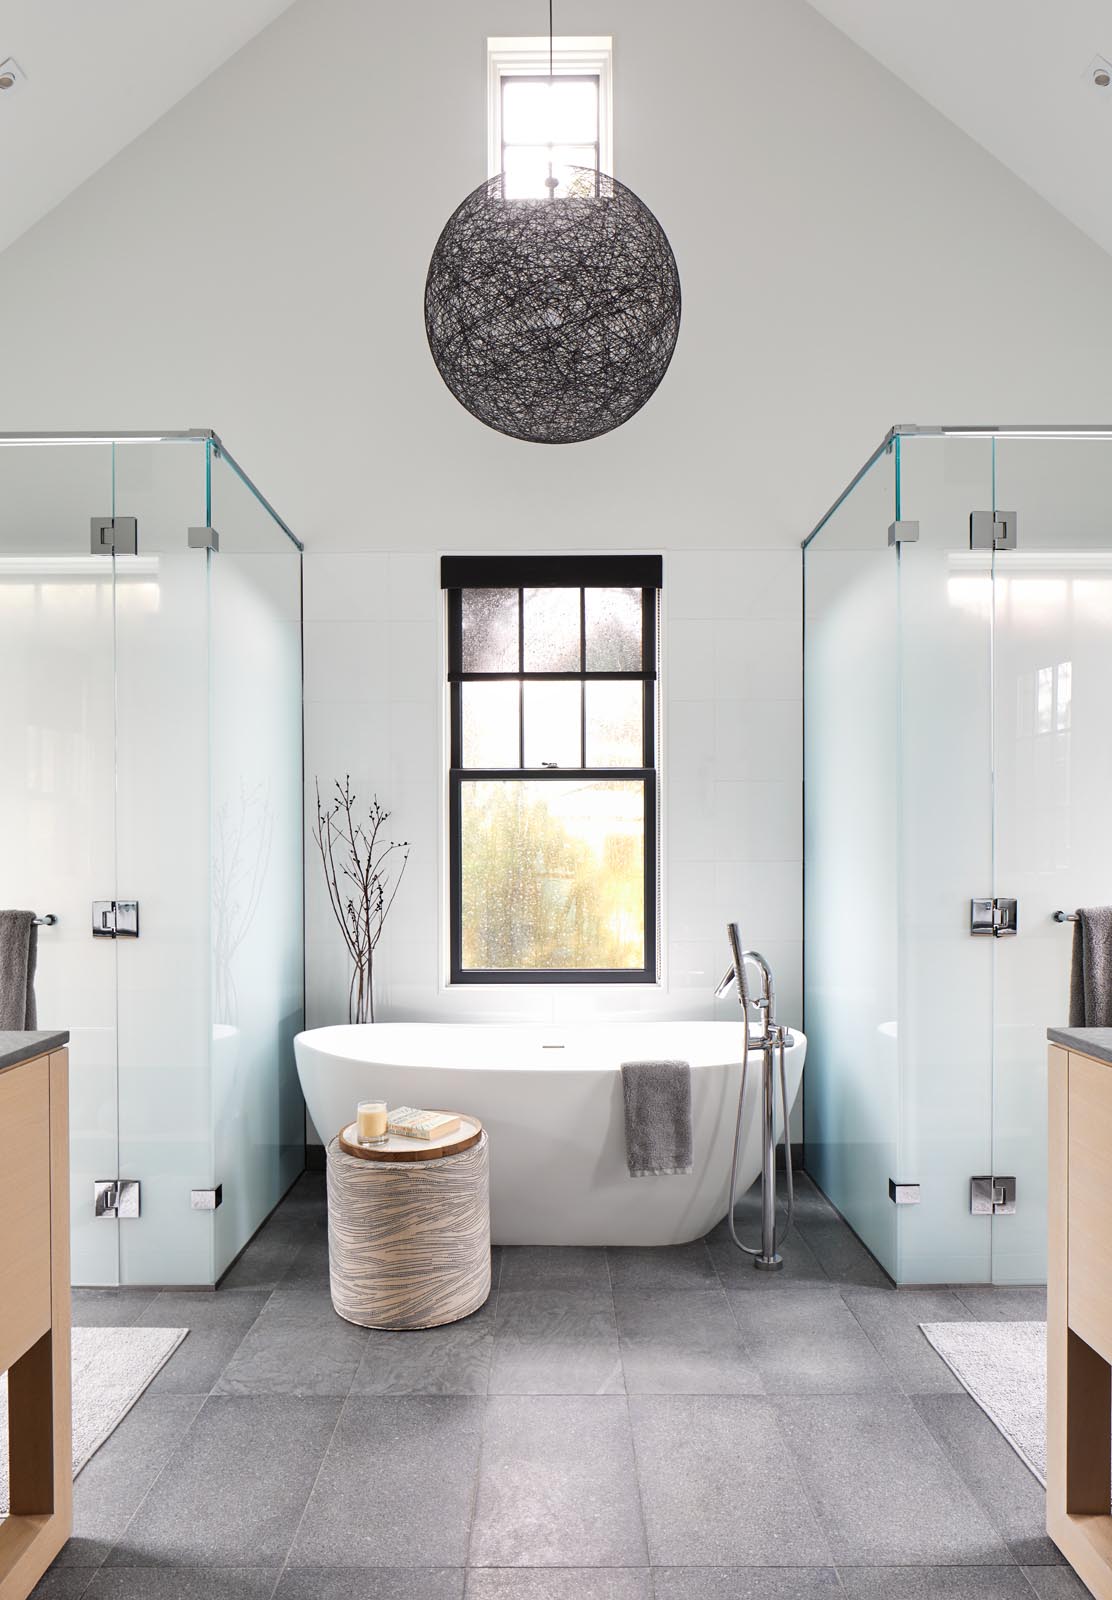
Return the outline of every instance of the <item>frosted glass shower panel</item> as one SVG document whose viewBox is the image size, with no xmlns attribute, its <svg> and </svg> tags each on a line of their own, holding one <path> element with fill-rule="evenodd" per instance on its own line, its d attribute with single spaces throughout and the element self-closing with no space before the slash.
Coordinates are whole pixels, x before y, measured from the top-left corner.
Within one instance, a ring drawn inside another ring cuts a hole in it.
<svg viewBox="0 0 1112 1600">
<path fill-rule="evenodd" d="M 221 1185 L 222 1203 L 215 1213 L 216 1273 L 223 1271 L 280 1199 L 303 1166 L 304 1114 L 293 1055 L 293 1037 L 303 1027 L 302 922 L 301 611 L 299 550 L 223 454 L 212 462 L 212 522 L 219 535 L 219 550 L 209 552 L 212 667 L 212 989 L 211 1104 L 215 1181 Z"/>
<path fill-rule="evenodd" d="M 895 794 L 897 767 L 897 565 L 886 532 L 895 515 L 894 462 L 890 452 L 879 459 L 827 523 L 805 554 L 805 982 L 808 1061 L 804 1080 L 806 1165 L 819 1184 L 890 1273 L 896 1268 L 896 1209 L 888 1199 L 889 1178 L 898 1175 L 897 847 Z"/>
<path fill-rule="evenodd" d="M 899 933 L 900 1037 L 900 1168 L 902 1181 L 920 1183 L 920 1204 L 900 1207 L 899 1282 L 987 1282 L 991 1276 L 991 1220 L 970 1212 L 970 1179 L 991 1172 L 993 939 L 970 936 L 970 900 L 992 896 L 992 552 L 969 550 L 969 512 L 992 507 L 992 441 L 984 439 L 901 438 L 900 442 L 901 515 L 918 523 L 919 540 L 901 544 L 899 553 L 900 725 L 899 795 L 901 908 Z"/>
<path fill-rule="evenodd" d="M 90 518 L 112 515 L 113 453 L 111 443 L 0 447 L 0 746 L 0 897 L 5 905 L 57 916 L 56 925 L 38 928 L 37 1000 L 40 1026 L 70 1030 L 70 1078 L 72 1267 L 74 1283 L 118 1283 L 117 1223 L 93 1218 L 93 1181 L 117 1177 L 116 952 L 113 942 L 89 940 L 90 885 L 99 883 L 110 897 L 114 878 L 114 774 L 113 571 L 110 559 L 90 553 Z"/>
</svg>

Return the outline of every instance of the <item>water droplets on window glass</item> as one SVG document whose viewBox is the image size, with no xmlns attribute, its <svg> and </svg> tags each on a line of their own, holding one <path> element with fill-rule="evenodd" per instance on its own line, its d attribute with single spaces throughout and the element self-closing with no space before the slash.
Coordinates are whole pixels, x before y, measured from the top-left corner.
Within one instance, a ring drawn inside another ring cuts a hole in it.
<svg viewBox="0 0 1112 1600">
<path fill-rule="evenodd" d="M 586 668 L 590 671 L 626 672 L 642 670 L 642 590 L 628 588 L 589 589 L 585 591 L 586 638 Z"/>
<path fill-rule="evenodd" d="M 643 687 L 640 681 L 620 681 L 590 681 L 585 685 L 586 705 L 586 764 L 593 767 L 638 766 L 643 765 Z"/>
<path fill-rule="evenodd" d="M 520 686 L 518 680 L 470 681 L 461 685 L 462 707 L 462 763 L 465 767 L 506 768 L 520 765 Z"/>
<path fill-rule="evenodd" d="M 578 671 L 580 667 L 580 590 L 576 588 L 536 588 L 524 590 L 524 665 L 526 671 Z"/>
<path fill-rule="evenodd" d="M 644 784 L 640 781 L 595 781 L 554 779 L 546 781 L 464 781 L 461 787 L 462 865 L 462 952 L 464 968 L 487 970 L 635 970 L 643 965 L 645 937 L 644 872 Z"/>
<path fill-rule="evenodd" d="M 519 668 L 519 591 L 515 588 L 469 588 L 462 591 L 462 665 L 464 671 L 485 672 L 516 672 Z"/>
</svg>

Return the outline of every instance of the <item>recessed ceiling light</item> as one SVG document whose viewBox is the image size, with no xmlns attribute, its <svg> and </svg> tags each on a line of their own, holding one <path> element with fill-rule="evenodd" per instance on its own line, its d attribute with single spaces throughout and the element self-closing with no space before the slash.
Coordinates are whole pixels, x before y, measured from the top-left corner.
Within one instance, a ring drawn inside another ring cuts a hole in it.
<svg viewBox="0 0 1112 1600">
<path fill-rule="evenodd" d="M 1112 61 L 1097 54 L 1092 59 L 1087 70 L 1089 79 L 1093 87 L 1101 91 L 1108 91 L 1112 85 Z"/>
<path fill-rule="evenodd" d="M 9 96 L 17 91 L 26 81 L 25 75 L 14 58 L 9 58 L 0 62 L 0 96 Z"/>
</svg>

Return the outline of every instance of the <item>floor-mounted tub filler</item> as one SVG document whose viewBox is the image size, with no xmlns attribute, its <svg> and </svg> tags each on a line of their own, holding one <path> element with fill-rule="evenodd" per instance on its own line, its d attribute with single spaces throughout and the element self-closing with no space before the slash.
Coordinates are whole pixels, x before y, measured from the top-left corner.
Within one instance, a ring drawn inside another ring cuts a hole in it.
<svg viewBox="0 0 1112 1600">
<path fill-rule="evenodd" d="M 323 1027 L 300 1034 L 295 1045 L 299 1076 L 311 1118 L 326 1143 L 351 1119 L 357 1102 L 372 1095 L 389 1103 L 466 1110 L 482 1120 L 490 1137 L 492 1239 L 500 1244 L 667 1245 L 700 1238 L 727 1214 L 741 1072 L 739 1021 L 595 1023 L 573 1025 L 393 1023 Z M 631 1179 L 627 1168 L 620 1065 L 624 1060 L 683 1059 L 692 1067 L 693 1170 L 691 1174 Z M 736 1143 L 736 1193 L 744 1193 L 762 1171 L 763 1120 L 754 1114 L 743 1123 Z M 806 1046 L 804 1035 L 794 1031 L 784 1047 L 785 1099 L 793 1105 L 799 1090 Z M 750 1064 L 763 1065 L 764 1050 L 751 1043 Z M 783 1128 L 782 1105 L 773 1113 L 774 1138 Z"/>
</svg>

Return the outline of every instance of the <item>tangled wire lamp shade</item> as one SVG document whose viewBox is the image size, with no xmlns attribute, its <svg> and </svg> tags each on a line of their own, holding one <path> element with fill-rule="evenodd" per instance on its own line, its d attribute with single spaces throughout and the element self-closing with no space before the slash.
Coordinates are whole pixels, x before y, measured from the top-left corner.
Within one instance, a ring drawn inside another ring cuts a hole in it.
<svg viewBox="0 0 1112 1600">
<path fill-rule="evenodd" d="M 549 199 L 506 198 L 503 174 L 478 186 L 453 213 L 435 246 L 426 281 L 425 322 L 431 353 L 445 384 L 468 411 L 493 429 L 524 441 L 565 444 L 590 439 L 622 425 L 646 403 L 667 371 L 679 332 L 681 300 L 677 263 L 662 227 L 636 194 L 610 176 L 584 167 L 562 168 Z"/>
</svg>

